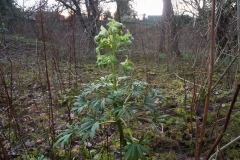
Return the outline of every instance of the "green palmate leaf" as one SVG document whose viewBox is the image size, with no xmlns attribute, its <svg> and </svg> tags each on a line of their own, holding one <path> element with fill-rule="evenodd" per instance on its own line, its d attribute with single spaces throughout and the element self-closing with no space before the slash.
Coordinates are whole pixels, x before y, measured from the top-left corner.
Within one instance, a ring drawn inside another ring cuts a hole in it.
<svg viewBox="0 0 240 160">
<path fill-rule="evenodd" d="M 152 114 L 154 112 L 154 108 L 152 108 L 156 106 L 155 101 L 156 99 L 152 97 L 145 97 L 144 104 L 144 108 L 145 108 L 151 112 Z"/>
<path fill-rule="evenodd" d="M 145 97 L 145 101 L 144 106 L 146 106 L 146 108 L 149 107 L 147 108 L 152 108 L 158 105 L 155 103 L 156 99 L 156 97 L 149 95 Z"/>
<path fill-rule="evenodd" d="M 91 83 L 93 84 L 88 85 L 84 90 L 82 93 L 82 95 L 86 96 L 90 95 L 94 93 L 94 94 L 98 92 L 100 87 L 102 87 L 104 86 L 100 83 L 94 84 L 96 83 Z"/>
<path fill-rule="evenodd" d="M 105 107 L 105 101 L 106 99 L 105 98 L 101 100 L 100 105 L 100 109 L 104 109 Z"/>
<path fill-rule="evenodd" d="M 123 82 L 130 79 L 132 77 L 128 76 L 120 76 L 122 77 L 118 77 L 118 83 L 119 83 L 123 81 Z"/>
<path fill-rule="evenodd" d="M 37 158 L 30 158 L 30 160 L 49 160 L 43 155 L 41 155 L 41 156 L 36 159 Z"/>
<path fill-rule="evenodd" d="M 124 148 L 125 152 L 126 151 L 124 160 L 138 160 L 140 157 L 142 160 L 146 160 L 147 159 L 145 155 L 143 153 L 143 149 L 141 149 L 146 147 L 141 147 L 141 145 L 137 144 L 129 144 L 125 147 Z"/>
<path fill-rule="evenodd" d="M 160 115 L 160 116 L 156 114 L 154 114 L 153 117 L 153 122 L 165 122 L 167 117 L 169 117 L 169 115 Z"/>
<path fill-rule="evenodd" d="M 40 156 L 40 158 L 39 156 L 37 160 L 47 160 L 47 158 L 43 155 Z"/>
<path fill-rule="evenodd" d="M 99 121 L 95 122 L 91 128 L 91 131 L 90 136 L 92 140 L 95 135 L 95 133 L 99 128 L 99 122 L 97 122 Z"/>
<path fill-rule="evenodd" d="M 77 129 L 78 129 L 78 127 L 69 125 L 68 123 L 67 125 L 67 129 L 60 133 L 58 137 L 62 137 L 58 139 L 53 146 L 53 148 L 57 148 L 55 147 L 60 143 L 61 143 L 61 147 L 64 148 L 64 146 L 68 144 L 70 137 L 75 134 Z"/>
<path fill-rule="evenodd" d="M 139 156 L 142 160 L 146 160 L 146 158 L 143 153 L 141 148 L 139 147 L 141 146 L 137 146 L 137 151 L 139 155 Z"/>
<path fill-rule="evenodd" d="M 101 99 L 97 98 L 91 101 L 91 106 L 93 107 L 93 111 L 95 112 L 96 115 L 99 111 L 99 110 L 104 111 L 105 107 L 105 103 L 106 99 L 105 98 Z"/>
<path fill-rule="evenodd" d="M 79 126 L 80 126 L 77 133 L 79 134 L 77 135 L 83 135 L 83 139 L 81 140 L 85 141 L 88 136 L 90 135 L 90 138 L 93 139 L 94 135 L 95 137 L 96 132 L 99 128 L 99 124 L 100 124 L 99 120 L 105 120 L 102 116 L 98 121 L 98 117 L 94 116 L 96 115 L 91 114 L 87 116 L 86 116 L 80 124 L 79 122 Z"/>
<path fill-rule="evenodd" d="M 150 141 L 151 140 L 147 140 L 145 139 L 147 135 L 148 134 L 143 134 L 140 139 L 139 142 L 139 144 L 143 145 L 142 146 L 147 144 L 151 144 Z M 149 154 L 149 151 L 148 150 L 144 151 Z M 144 146 L 144 148 L 145 148 L 145 147 Z"/>
<path fill-rule="evenodd" d="M 159 130 L 159 126 L 154 122 L 151 123 L 153 124 L 151 124 L 154 131 L 157 131 L 158 133 L 162 132 Z"/>
<path fill-rule="evenodd" d="M 76 106 L 72 108 L 71 111 L 77 111 L 79 114 L 85 107 L 86 109 L 89 105 L 89 101 L 86 100 L 85 96 L 81 95 L 77 97 L 77 101 L 72 105 Z"/>
<path fill-rule="evenodd" d="M 144 102 L 144 107 L 148 110 L 153 113 L 154 109 L 154 107 L 158 106 L 157 105 L 156 101 L 159 96 L 157 93 L 159 93 L 157 91 L 153 90 L 145 97 Z"/>
<path fill-rule="evenodd" d="M 73 134 L 68 134 L 66 135 L 65 135 L 59 139 L 58 140 L 55 144 L 58 145 L 60 142 L 61 144 L 61 148 L 64 148 L 65 145 L 67 145 L 71 135 Z M 55 148 L 57 146 L 54 145 L 53 147 Z"/>
<path fill-rule="evenodd" d="M 140 97 L 144 95 L 145 93 L 145 88 L 148 86 L 146 82 L 139 81 L 136 81 L 132 82 L 132 87 L 131 85 L 132 93 L 134 96 L 139 98 Z"/>
<path fill-rule="evenodd" d="M 141 151 L 147 153 L 149 156 L 150 153 L 148 149 L 144 146 L 142 146 L 146 144 L 147 145 L 151 144 L 149 143 L 151 142 L 146 142 L 141 144 L 144 144 L 139 146 L 141 149 Z"/>
<path fill-rule="evenodd" d="M 84 142 L 88 137 L 90 133 L 91 135 L 91 130 L 87 130 L 83 135 L 82 138 L 82 142 Z"/>
<path fill-rule="evenodd" d="M 124 107 L 119 107 L 115 108 L 113 112 L 116 116 L 116 120 L 118 120 L 122 118 L 127 112 L 126 108 Z"/>
<path fill-rule="evenodd" d="M 107 97 L 109 98 L 106 98 L 106 101 L 111 104 L 114 104 L 115 102 L 111 97 Z"/>
<path fill-rule="evenodd" d="M 145 155 L 143 154 L 150 154 L 149 150 L 143 145 L 147 145 L 151 143 L 150 142 L 149 140 L 145 140 L 146 136 L 146 134 L 143 134 L 140 140 L 139 141 L 133 138 L 126 138 L 126 139 L 128 143 L 129 144 L 125 146 L 124 149 L 126 151 L 124 160 L 138 160 L 140 157 L 142 160 L 146 160 L 147 159 Z"/>
<path fill-rule="evenodd" d="M 94 99 L 92 99 L 91 103 L 90 101 L 90 105 L 93 107 L 97 107 L 95 106 L 100 102 L 98 98 Z"/>
<path fill-rule="evenodd" d="M 132 118 L 137 119 L 137 117 L 135 113 L 140 111 L 142 110 L 138 107 L 134 105 L 136 104 L 130 104 L 132 105 L 129 109 L 129 113 L 134 117 Z"/>
</svg>

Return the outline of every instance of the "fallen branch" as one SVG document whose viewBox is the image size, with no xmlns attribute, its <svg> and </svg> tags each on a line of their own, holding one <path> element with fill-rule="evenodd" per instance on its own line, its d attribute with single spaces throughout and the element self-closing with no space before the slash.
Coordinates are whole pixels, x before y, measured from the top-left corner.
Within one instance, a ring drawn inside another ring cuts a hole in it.
<svg viewBox="0 0 240 160">
<path fill-rule="evenodd" d="M 182 78 L 175 73 L 174 74 L 175 76 L 181 80 L 185 81 L 186 82 L 194 85 L 199 87 L 204 88 L 204 86 L 197 84 L 195 84 L 192 82 L 183 78 Z"/>
<path fill-rule="evenodd" d="M 239 136 L 233 140 L 222 147 L 209 158 L 209 160 L 213 159 L 214 157 L 215 156 L 220 152 L 232 144 L 240 139 L 240 136 Z"/>
</svg>

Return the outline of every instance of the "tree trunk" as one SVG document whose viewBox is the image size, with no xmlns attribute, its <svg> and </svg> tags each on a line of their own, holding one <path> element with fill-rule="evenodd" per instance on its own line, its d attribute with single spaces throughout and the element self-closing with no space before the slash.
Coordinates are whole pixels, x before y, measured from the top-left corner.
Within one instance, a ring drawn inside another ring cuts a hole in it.
<svg viewBox="0 0 240 160">
<path fill-rule="evenodd" d="M 117 8 L 117 21 L 120 22 L 121 22 L 121 10 L 120 12 L 121 5 L 120 0 L 116 0 Z"/>
<path fill-rule="evenodd" d="M 91 34 L 93 37 L 97 35 L 98 27 L 99 29 L 98 23 L 100 12 L 99 14 L 98 5 L 98 0 L 89 0 L 89 5 L 91 12 L 90 20 L 92 23 L 90 27 Z"/>
<path fill-rule="evenodd" d="M 87 16 L 89 19 L 91 15 L 91 11 L 89 5 L 88 0 L 85 0 L 85 4 L 87 11 Z"/>
<path fill-rule="evenodd" d="M 82 26 L 83 26 L 84 30 L 87 30 L 87 27 L 83 18 L 81 11 L 81 9 L 78 4 L 77 0 L 72 0 L 72 1 L 76 8 L 75 12 L 77 15 Z"/>
<path fill-rule="evenodd" d="M 163 0 L 163 10 L 161 22 L 160 27 L 160 37 L 161 35 L 159 51 L 163 53 L 173 53 L 177 54 L 178 57 L 180 54 L 178 47 L 178 40 L 177 31 L 174 14 L 171 0 Z"/>
<path fill-rule="evenodd" d="M 122 22 L 123 19 L 122 18 L 127 15 L 128 16 L 130 16 L 132 13 L 132 17 L 134 13 L 132 10 L 130 3 L 128 3 L 132 0 L 115 0 L 117 7 L 116 13 L 114 14 L 117 21 Z"/>
</svg>

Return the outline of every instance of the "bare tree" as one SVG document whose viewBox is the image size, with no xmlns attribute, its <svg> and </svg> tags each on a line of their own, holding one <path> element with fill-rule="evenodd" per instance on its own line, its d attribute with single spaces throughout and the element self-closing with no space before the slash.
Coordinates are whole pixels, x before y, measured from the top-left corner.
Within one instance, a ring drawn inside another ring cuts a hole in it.
<svg viewBox="0 0 240 160">
<path fill-rule="evenodd" d="M 163 10 L 161 22 L 160 27 L 160 44 L 159 51 L 165 53 L 174 53 L 178 55 L 179 57 L 180 53 L 178 47 L 178 41 L 177 30 L 176 26 L 174 13 L 171 0 L 163 0 Z"/>
<path fill-rule="evenodd" d="M 201 19 L 204 19 L 209 17 L 210 10 L 210 6 L 211 2 L 210 0 L 184 0 L 181 2 L 179 2 L 183 8 L 184 12 L 187 12 L 191 14 L 195 17 L 197 17 Z"/>
<path fill-rule="evenodd" d="M 85 0 L 84 2 L 80 0 L 70 0 L 70 2 L 63 0 L 56 0 L 65 6 L 66 8 L 71 10 L 77 15 L 79 22 L 82 26 L 83 29 L 85 33 L 91 33 L 90 35 L 92 38 L 91 37 L 92 41 L 94 36 L 95 36 L 99 27 L 98 25 L 98 21 L 100 16 L 99 1 L 100 0 Z M 85 3 L 85 5 L 87 9 L 87 17 L 85 18 L 81 8 L 80 5 L 80 3 Z"/>
<path fill-rule="evenodd" d="M 216 37 L 217 51 L 217 55 L 224 54 L 228 55 L 238 53 L 236 52 L 237 40 L 237 7 L 236 0 L 228 0 L 224 1 L 221 1 L 217 2 L 216 22 L 217 22 L 216 31 Z"/>
</svg>

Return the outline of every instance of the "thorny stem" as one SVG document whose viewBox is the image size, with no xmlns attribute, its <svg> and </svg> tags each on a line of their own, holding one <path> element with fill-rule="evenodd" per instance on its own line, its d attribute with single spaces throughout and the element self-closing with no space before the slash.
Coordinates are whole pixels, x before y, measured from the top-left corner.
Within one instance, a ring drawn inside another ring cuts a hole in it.
<svg viewBox="0 0 240 160">
<path fill-rule="evenodd" d="M 238 94 L 240 90 L 240 82 L 237 86 L 236 90 L 235 91 L 233 99 L 231 103 L 231 105 L 228 111 L 228 113 L 226 118 L 225 123 L 223 127 L 222 131 L 218 137 L 215 142 L 212 146 L 210 150 L 209 150 L 207 155 L 206 158 L 206 159 L 210 159 L 209 158 L 211 154 L 215 148 L 217 146 L 224 135 L 230 120 L 230 119 L 234 105 L 237 99 Z"/>
<path fill-rule="evenodd" d="M 201 126 L 200 135 L 198 144 L 197 149 L 197 153 L 195 157 L 196 160 L 200 160 L 201 153 L 202 151 L 203 141 L 205 134 L 205 130 L 206 122 L 208 115 L 208 110 L 210 102 L 212 83 L 213 74 L 214 60 L 214 45 L 215 41 L 214 38 L 215 34 L 214 30 L 215 20 L 215 0 L 212 0 L 212 8 L 211 25 L 211 42 L 210 46 L 209 61 L 209 65 L 208 84 L 206 96 L 204 112 L 203 120 Z"/>
<path fill-rule="evenodd" d="M 191 134 L 193 134 L 193 114 L 196 110 L 195 106 L 196 96 L 196 90 L 195 77 L 193 73 L 193 84 L 194 82 L 193 89 L 193 95 L 191 105 L 191 109 L 190 114 L 191 112 L 190 117 L 191 130 Z"/>
<path fill-rule="evenodd" d="M 51 139 L 50 145 L 52 146 L 55 140 L 54 123 L 53 112 L 52 95 L 50 81 L 49 79 L 48 66 L 47 54 L 46 43 L 45 31 L 44 24 L 43 15 L 42 6 L 40 9 L 40 19 L 41 27 L 42 37 L 43 45 L 44 49 L 43 50 L 44 54 L 45 66 L 46 77 L 48 89 L 49 103 L 50 106 L 49 107 L 48 111 L 49 119 L 49 123 L 51 135 L 52 141 Z M 51 152 L 51 158 L 53 158 L 53 154 Z M 39 2 L 42 3 L 42 1 Z"/>
<path fill-rule="evenodd" d="M 12 105 L 12 100 L 9 94 L 6 82 L 4 76 L 2 69 L 0 67 L 0 76 L 5 92 L 5 93 L 7 97 L 7 101 L 9 109 L 8 110 L 9 125 L 9 129 L 11 128 L 11 124 L 14 117 L 14 109 Z M 9 135 L 9 140 L 10 138 L 10 133 Z"/>
<path fill-rule="evenodd" d="M 13 61 L 11 58 L 10 54 L 8 54 L 7 49 L 5 37 L 5 33 L 3 31 L 2 39 L 3 37 L 4 49 L 2 49 L 6 51 L 7 58 L 10 64 L 11 75 L 10 76 L 10 92 L 9 94 L 9 90 L 7 86 L 6 80 L 5 80 L 3 71 L 1 67 L 0 68 L 0 78 L 2 82 L 7 98 L 8 107 L 9 107 L 8 111 L 9 125 L 8 124 L 9 132 L 11 132 L 12 127 L 14 130 L 14 134 L 17 140 L 19 136 L 22 142 L 23 146 L 27 149 L 27 154 L 28 152 L 28 150 L 26 146 L 21 137 L 20 128 L 17 115 L 15 111 L 15 109 L 13 105 Z M 10 139 L 11 134 L 9 134 L 10 148 L 11 151 L 11 137 Z M 2 147 L 0 147 L 4 153 L 4 145 L 2 149 Z M 0 136 L 0 140 L 1 142 L 1 138 Z M 5 154 L 4 157 L 6 157 Z M 13 122 L 13 126 L 12 124 Z M 2 143 L 1 144 L 2 146 Z"/>
</svg>

